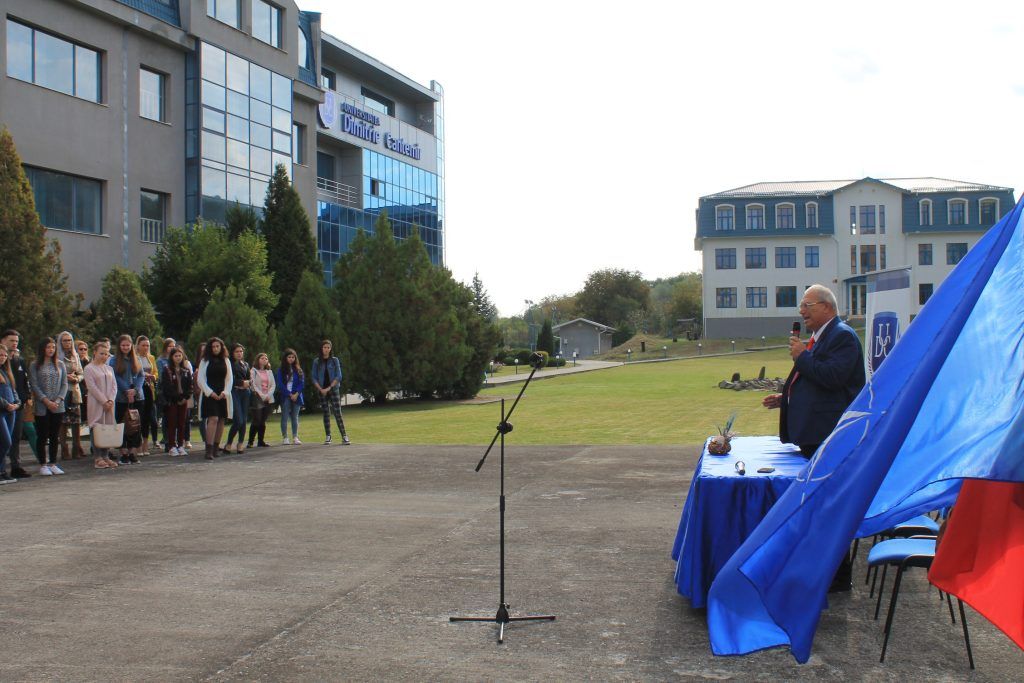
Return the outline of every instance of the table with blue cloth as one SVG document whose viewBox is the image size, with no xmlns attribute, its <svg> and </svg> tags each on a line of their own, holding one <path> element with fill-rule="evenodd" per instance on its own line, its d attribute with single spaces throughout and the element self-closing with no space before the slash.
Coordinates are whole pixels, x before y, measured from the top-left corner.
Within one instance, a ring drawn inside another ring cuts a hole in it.
<svg viewBox="0 0 1024 683">
<path fill-rule="evenodd" d="M 686 498 L 672 552 L 672 559 L 677 561 L 675 580 L 678 592 L 689 599 L 693 608 L 705 607 L 707 594 L 717 573 L 751 533 L 808 462 L 794 445 L 781 443 L 777 436 L 733 437 L 731 453 L 721 456 L 709 454 L 706 443 Z M 734 467 L 739 460 L 745 463 L 745 475 L 740 475 Z M 767 474 L 757 473 L 758 468 L 773 467 L 774 471 Z"/>
</svg>

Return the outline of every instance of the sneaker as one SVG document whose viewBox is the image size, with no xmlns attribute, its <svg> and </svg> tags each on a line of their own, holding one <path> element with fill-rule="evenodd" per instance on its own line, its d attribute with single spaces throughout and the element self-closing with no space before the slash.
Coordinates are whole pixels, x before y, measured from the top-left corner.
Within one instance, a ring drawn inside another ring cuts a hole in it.
<svg viewBox="0 0 1024 683">
<path fill-rule="evenodd" d="M 327 445 L 331 444 L 332 440 L 332 436 L 331 434 L 327 434 L 323 445 Z"/>
<path fill-rule="evenodd" d="M 261 442 L 258 442 L 258 447 L 263 448 L 271 447 L 270 446 L 270 444 L 263 441 L 259 441 Z"/>
<path fill-rule="evenodd" d="M 66 473 L 56 464 L 49 464 L 49 468 L 52 474 L 62 475 Z"/>
<path fill-rule="evenodd" d="M 179 456 L 180 456 L 184 457 L 189 456 L 190 452 L 183 447 L 179 447 L 178 452 L 179 450 Z"/>
<path fill-rule="evenodd" d="M 15 478 L 21 479 L 25 479 L 33 476 L 27 471 L 23 468 L 19 466 L 16 466 L 12 468 L 10 475 Z"/>
<path fill-rule="evenodd" d="M 301 445 L 302 443 L 298 437 L 297 436 L 293 438 L 292 443 L 295 445 Z"/>
<path fill-rule="evenodd" d="M 51 476 L 52 473 L 49 467 L 43 464 L 40 468 L 38 473 L 43 476 Z"/>
<path fill-rule="evenodd" d="M 11 484 L 16 483 L 17 479 L 11 476 L 6 473 L 0 473 L 0 485 Z"/>
<path fill-rule="evenodd" d="M 282 441 L 282 445 L 289 445 L 291 444 L 291 440 L 287 437 L 284 437 Z"/>
<path fill-rule="evenodd" d="M 126 465 L 132 463 L 129 459 L 128 455 L 121 455 L 119 459 L 119 463 L 123 465 Z"/>
<path fill-rule="evenodd" d="M 351 441 L 347 435 L 343 435 L 342 440 L 342 444 L 345 445 L 351 445 Z"/>
<path fill-rule="evenodd" d="M 126 457 L 128 457 L 128 462 L 132 464 L 139 464 L 140 461 L 138 457 L 134 454 L 130 454 Z"/>
</svg>

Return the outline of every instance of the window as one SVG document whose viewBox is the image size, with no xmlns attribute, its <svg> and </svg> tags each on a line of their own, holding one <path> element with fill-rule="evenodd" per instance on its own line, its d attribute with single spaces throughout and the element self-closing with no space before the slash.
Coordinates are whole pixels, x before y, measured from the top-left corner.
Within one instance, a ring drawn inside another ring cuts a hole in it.
<svg viewBox="0 0 1024 683">
<path fill-rule="evenodd" d="M 947 243 L 947 256 L 946 260 L 948 265 L 955 265 L 959 263 L 967 253 L 968 246 L 967 243 Z"/>
<path fill-rule="evenodd" d="M 734 207 L 730 205 L 716 206 L 716 230 L 734 230 Z"/>
<path fill-rule="evenodd" d="M 321 70 L 321 86 L 326 89 L 331 90 L 336 90 L 336 74 L 332 71 L 325 68 Z"/>
<path fill-rule="evenodd" d="M 776 207 L 776 229 L 793 229 L 795 226 L 795 208 L 793 204 L 781 204 Z"/>
<path fill-rule="evenodd" d="M 166 122 L 165 97 L 165 75 L 144 68 L 140 68 L 140 108 L 139 113 L 141 117 L 157 121 Z"/>
<path fill-rule="evenodd" d="M 775 264 L 776 268 L 796 268 L 796 247 L 775 247 Z"/>
<path fill-rule="evenodd" d="M 750 230 L 757 230 L 765 228 L 764 215 L 764 206 L 759 204 L 751 204 L 746 207 L 746 228 Z"/>
<path fill-rule="evenodd" d="M 878 222 L 879 234 L 885 234 L 886 230 L 885 205 L 878 205 Z"/>
<path fill-rule="evenodd" d="M 140 217 L 141 241 L 149 243 L 159 243 L 163 241 L 165 234 L 165 210 L 166 204 L 165 195 L 157 192 L 142 190 L 140 194 L 141 204 Z"/>
<path fill-rule="evenodd" d="M 850 250 L 851 262 L 851 274 L 857 274 L 857 245 L 851 245 Z"/>
<path fill-rule="evenodd" d="M 796 286 L 778 286 L 776 289 L 776 308 L 797 308 L 797 295 Z"/>
<path fill-rule="evenodd" d="M 884 270 L 887 268 L 886 245 L 882 244 L 878 246 L 879 250 L 879 269 Z"/>
<path fill-rule="evenodd" d="M 102 230 L 101 208 L 102 204 L 102 182 L 48 170 L 25 166 L 25 172 L 32 187 L 37 211 L 44 226 L 52 229 L 101 234 Z"/>
<path fill-rule="evenodd" d="M 994 198 L 987 198 L 979 201 L 979 213 L 981 225 L 986 226 L 990 226 L 995 224 L 999 218 L 999 200 Z"/>
<path fill-rule="evenodd" d="M 931 243 L 918 244 L 918 261 L 919 265 L 933 265 L 933 251 Z"/>
<path fill-rule="evenodd" d="M 850 235 L 856 235 L 857 231 L 857 206 L 850 206 Z"/>
<path fill-rule="evenodd" d="M 876 208 L 873 204 L 868 206 L 860 206 L 860 224 L 861 234 L 875 234 L 876 230 Z"/>
<path fill-rule="evenodd" d="M 949 225 L 966 225 L 968 221 L 967 204 L 967 200 L 961 199 L 953 199 L 948 202 L 948 221 Z"/>
<path fill-rule="evenodd" d="M 767 308 L 767 287 L 746 287 L 746 308 Z"/>
<path fill-rule="evenodd" d="M 736 248 L 715 248 L 715 265 L 717 270 L 728 269 L 736 269 Z"/>
<path fill-rule="evenodd" d="M 256 38 L 275 47 L 281 48 L 282 43 L 282 34 L 281 30 L 283 10 L 262 0 L 252 0 L 252 35 Z"/>
<path fill-rule="evenodd" d="M 819 246 L 805 246 L 805 268 L 818 268 L 820 264 L 819 253 Z"/>
<path fill-rule="evenodd" d="M 317 174 L 318 178 L 325 178 L 329 180 L 335 180 L 335 157 L 320 151 L 317 151 Z"/>
<path fill-rule="evenodd" d="M 297 62 L 299 67 L 310 69 L 309 48 L 309 41 L 301 26 L 298 30 Z"/>
<path fill-rule="evenodd" d="M 100 57 L 99 52 L 7 19 L 7 72 L 8 76 L 93 102 L 101 102 Z"/>
<path fill-rule="evenodd" d="M 767 267 L 766 260 L 766 248 L 746 248 L 745 255 L 745 267 L 749 269 L 763 269 Z"/>
<path fill-rule="evenodd" d="M 305 164 L 305 157 L 304 148 L 306 140 L 306 128 L 303 124 L 293 123 L 292 134 L 292 156 L 294 163 L 301 164 Z"/>
<path fill-rule="evenodd" d="M 240 4 L 239 0 L 207 0 L 207 15 L 236 28 L 239 28 L 240 16 Z"/>
<path fill-rule="evenodd" d="M 860 258 L 861 272 L 864 273 L 872 272 L 877 270 L 876 251 L 875 245 L 861 245 L 860 250 Z"/>
<path fill-rule="evenodd" d="M 361 91 L 365 106 L 371 109 L 392 117 L 395 115 L 395 103 L 388 98 L 362 86 Z"/>
<path fill-rule="evenodd" d="M 808 202 L 805 208 L 806 216 L 806 225 L 807 229 L 818 229 L 818 206 L 816 202 Z"/>
<path fill-rule="evenodd" d="M 933 224 L 932 201 L 928 199 L 920 200 L 919 206 L 920 220 L 920 226 L 930 226 Z"/>
<path fill-rule="evenodd" d="M 370 191 L 371 195 L 378 197 L 382 196 L 382 182 L 377 179 L 371 179 L 370 184 Z"/>
<path fill-rule="evenodd" d="M 919 285 L 919 304 L 924 305 L 929 299 L 932 296 L 934 287 L 932 283 L 923 283 Z"/>
<path fill-rule="evenodd" d="M 716 308 L 737 308 L 737 289 L 734 287 L 728 287 L 726 288 L 716 288 Z"/>
</svg>

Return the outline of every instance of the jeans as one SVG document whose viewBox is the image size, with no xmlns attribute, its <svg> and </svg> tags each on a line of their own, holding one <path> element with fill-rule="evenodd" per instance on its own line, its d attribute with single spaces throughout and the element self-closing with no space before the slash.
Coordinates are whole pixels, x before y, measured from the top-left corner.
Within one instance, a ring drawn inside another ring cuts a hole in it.
<svg viewBox="0 0 1024 683">
<path fill-rule="evenodd" d="M 47 465 L 47 455 L 49 464 L 57 464 L 57 450 L 60 430 L 63 418 L 63 413 L 55 413 L 47 410 L 44 416 L 36 416 L 37 439 L 36 444 L 36 456 L 40 465 Z"/>
<path fill-rule="evenodd" d="M 281 402 L 281 429 L 283 438 L 288 438 L 287 427 L 290 420 L 291 423 L 293 437 L 297 436 L 299 411 L 301 407 L 299 403 L 291 400 L 289 396 L 284 395 Z"/>
<path fill-rule="evenodd" d="M 239 443 L 243 442 L 247 422 L 251 391 L 247 389 L 233 389 L 231 393 L 232 407 L 232 422 L 227 439 L 227 443 L 231 444 L 237 433 Z"/>
<path fill-rule="evenodd" d="M 20 458 L 20 442 L 22 438 L 23 430 L 23 415 L 24 409 L 20 409 L 14 413 L 13 426 L 11 430 L 11 436 L 12 442 L 6 453 L 12 469 L 21 467 Z M 34 440 L 29 443 L 34 446 Z"/>
<path fill-rule="evenodd" d="M 18 411 L 9 412 L 3 409 L 0 413 L 0 473 L 6 472 L 4 464 L 13 442 L 13 435 L 16 418 Z"/>
</svg>

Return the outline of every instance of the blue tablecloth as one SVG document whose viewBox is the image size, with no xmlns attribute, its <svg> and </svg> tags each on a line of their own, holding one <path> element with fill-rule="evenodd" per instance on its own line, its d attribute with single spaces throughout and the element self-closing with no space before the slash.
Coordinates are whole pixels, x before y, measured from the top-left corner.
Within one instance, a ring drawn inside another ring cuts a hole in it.
<svg viewBox="0 0 1024 683">
<path fill-rule="evenodd" d="M 795 446 L 781 443 L 776 436 L 734 437 L 731 452 L 723 457 L 708 454 L 706 444 L 686 498 L 672 552 L 672 559 L 677 561 L 675 580 L 678 592 L 689 599 L 693 608 L 705 607 L 707 593 L 717 573 L 750 534 L 807 463 Z M 745 476 L 736 473 L 735 464 L 741 460 L 745 463 Z M 757 469 L 771 466 L 776 470 L 769 474 L 757 474 Z"/>
</svg>

